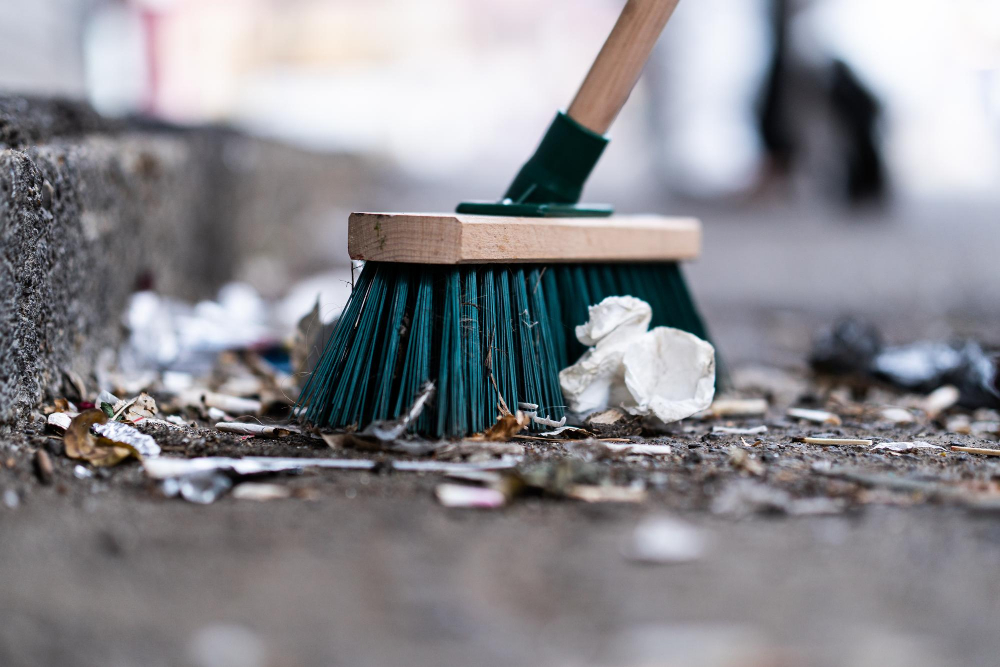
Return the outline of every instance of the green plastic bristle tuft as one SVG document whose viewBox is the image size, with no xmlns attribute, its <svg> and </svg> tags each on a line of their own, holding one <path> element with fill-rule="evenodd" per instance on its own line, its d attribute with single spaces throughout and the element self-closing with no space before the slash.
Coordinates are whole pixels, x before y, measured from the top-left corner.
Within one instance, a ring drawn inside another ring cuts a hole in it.
<svg viewBox="0 0 1000 667">
<path fill-rule="evenodd" d="M 363 427 L 375 420 L 394 419 L 405 413 L 426 381 L 434 381 L 438 393 L 410 430 L 428 437 L 459 437 L 484 430 L 493 424 L 503 405 L 514 412 L 519 402 L 539 404 L 539 414 L 557 420 L 564 415 L 558 372 L 577 359 L 585 349 L 575 338 L 575 327 L 588 319 L 588 307 L 608 296 L 632 295 L 651 303 L 655 325 L 673 326 L 707 339 L 706 332 L 676 263 L 536 266 L 532 265 L 437 266 L 368 262 L 363 269 L 351 297 L 298 401 L 308 422 L 324 428 Z"/>
</svg>

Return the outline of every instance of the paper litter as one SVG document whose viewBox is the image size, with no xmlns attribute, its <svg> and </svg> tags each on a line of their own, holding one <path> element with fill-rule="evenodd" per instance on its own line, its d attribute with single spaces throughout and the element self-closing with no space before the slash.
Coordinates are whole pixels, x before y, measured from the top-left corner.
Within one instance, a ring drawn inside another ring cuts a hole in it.
<svg viewBox="0 0 1000 667">
<path fill-rule="evenodd" d="M 571 411 L 581 414 L 605 409 L 609 406 L 621 406 L 631 415 L 654 416 L 665 423 L 683 419 L 709 407 L 714 396 L 715 374 L 714 348 L 707 342 L 681 330 L 663 327 L 648 330 L 653 315 L 649 304 L 632 296 L 607 297 L 589 310 L 588 322 L 575 328 L 579 342 L 591 347 L 577 362 L 560 372 L 560 384 Z"/>
</svg>

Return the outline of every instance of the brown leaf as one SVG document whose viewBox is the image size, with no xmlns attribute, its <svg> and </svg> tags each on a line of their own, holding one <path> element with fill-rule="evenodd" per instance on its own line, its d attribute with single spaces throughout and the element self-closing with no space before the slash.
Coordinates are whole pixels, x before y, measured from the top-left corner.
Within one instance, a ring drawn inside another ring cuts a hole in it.
<svg viewBox="0 0 1000 667">
<path fill-rule="evenodd" d="M 497 422 L 488 429 L 482 434 L 470 439 L 477 440 L 482 440 L 496 442 L 505 442 L 510 440 L 518 433 L 528 426 L 530 422 L 530 418 L 520 411 L 514 414 L 505 414 L 498 418 Z"/>
<path fill-rule="evenodd" d="M 72 420 L 64 438 L 65 452 L 69 458 L 86 461 L 96 466 L 113 466 L 132 455 L 132 451 L 125 447 L 111 446 L 103 446 L 98 439 L 91 431 L 92 425 L 106 423 L 109 417 L 101 410 L 97 409 L 90 409 L 79 414 Z"/>
<path fill-rule="evenodd" d="M 317 338 L 323 326 L 320 317 L 320 302 L 318 298 L 312 310 L 301 318 L 298 322 L 290 355 L 293 372 L 298 377 L 304 377 L 310 370 L 312 358 L 318 354 L 317 345 Z"/>
</svg>

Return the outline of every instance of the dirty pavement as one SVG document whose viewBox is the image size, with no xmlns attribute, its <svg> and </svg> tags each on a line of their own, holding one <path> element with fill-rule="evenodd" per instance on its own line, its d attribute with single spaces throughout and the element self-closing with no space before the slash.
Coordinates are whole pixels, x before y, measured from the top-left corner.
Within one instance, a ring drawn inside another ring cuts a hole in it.
<svg viewBox="0 0 1000 667">
<path fill-rule="evenodd" d="M 63 392 L 3 439 L 2 492 L 0 557 L 9 564 L 0 589 L 8 621 L 2 628 L 3 664 L 177 664 L 157 656 L 180 653 L 190 665 L 406 664 L 636 664 L 667 655 L 667 664 L 875 664 L 852 661 L 884 654 L 888 664 L 941 664 L 943 654 L 982 657 L 995 602 L 995 518 L 1000 515 L 1000 413 L 953 372 L 919 391 L 866 371 L 875 355 L 835 365 L 863 346 L 853 334 L 881 335 L 862 321 L 817 321 L 812 336 L 787 364 L 734 363 L 730 385 L 705 411 L 665 426 L 609 408 L 574 426 L 531 425 L 532 406 L 524 404 L 485 433 L 462 441 L 427 441 L 406 436 L 406 418 L 353 433 L 319 433 L 294 419 L 295 385 L 324 326 L 315 309 L 290 330 L 245 285 L 224 287 L 219 301 L 192 309 L 137 294 L 128 311 L 132 335 L 97 374 L 110 393 L 68 373 Z M 254 316 L 224 328 L 226 303 Z M 97 642 L 113 627 L 122 642 Z M 174 350 L 169 358 L 149 359 L 153 350 Z M 412 410 L 434 397 L 430 385 Z M 175 315 L 148 317 L 157 308 Z"/>
</svg>

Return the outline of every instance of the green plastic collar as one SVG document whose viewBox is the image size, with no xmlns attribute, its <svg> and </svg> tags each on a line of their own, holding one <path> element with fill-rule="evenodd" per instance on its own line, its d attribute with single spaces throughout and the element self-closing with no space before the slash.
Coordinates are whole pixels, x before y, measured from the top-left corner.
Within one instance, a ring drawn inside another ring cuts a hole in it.
<svg viewBox="0 0 1000 667">
<path fill-rule="evenodd" d="M 463 202 L 457 208 L 457 212 L 490 215 L 504 215 L 534 217 L 598 216 L 610 216 L 613 210 L 609 205 L 578 204 L 584 185 L 608 142 L 607 138 L 583 127 L 564 113 L 559 111 L 534 154 L 523 166 L 500 202 Z"/>
</svg>

